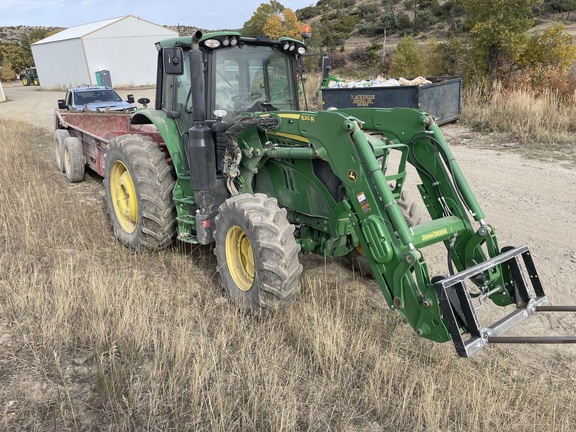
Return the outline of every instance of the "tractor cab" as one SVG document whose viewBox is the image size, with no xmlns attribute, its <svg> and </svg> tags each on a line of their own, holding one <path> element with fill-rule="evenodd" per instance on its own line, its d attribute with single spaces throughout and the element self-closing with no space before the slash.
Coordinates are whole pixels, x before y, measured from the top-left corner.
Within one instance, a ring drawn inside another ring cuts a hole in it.
<svg viewBox="0 0 576 432">
<path fill-rule="evenodd" d="M 265 112 L 281 110 L 297 110 L 299 106 L 296 80 L 297 64 L 297 57 L 306 51 L 303 42 L 286 38 L 272 42 L 268 37 L 245 38 L 234 32 L 222 32 L 196 37 L 183 37 L 158 43 L 159 61 L 162 67 L 159 73 L 160 83 L 157 87 L 156 109 L 166 111 L 168 118 L 174 118 L 182 135 L 186 133 L 192 125 L 193 119 L 207 121 L 210 125 L 216 121 L 229 121 L 238 115 L 247 112 Z M 199 63 L 201 71 L 193 71 L 194 65 L 193 57 L 195 50 L 202 54 Z M 198 116 L 200 110 L 203 114 Z"/>
</svg>

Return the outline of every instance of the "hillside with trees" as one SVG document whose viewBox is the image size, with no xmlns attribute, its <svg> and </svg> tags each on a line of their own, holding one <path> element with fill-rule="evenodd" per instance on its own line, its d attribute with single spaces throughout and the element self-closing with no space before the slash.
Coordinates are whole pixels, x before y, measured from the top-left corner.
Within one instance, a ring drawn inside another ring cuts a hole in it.
<svg viewBox="0 0 576 432">
<path fill-rule="evenodd" d="M 461 76 L 464 82 L 463 103 L 461 121 L 478 130 L 508 132 L 519 138 L 530 151 L 538 152 L 540 144 L 565 157 L 574 154 L 575 133 L 573 108 L 576 104 L 576 47 L 573 42 L 576 31 L 576 0 L 320 0 L 314 5 L 296 11 L 297 22 L 292 24 L 296 32 L 303 22 L 311 25 L 310 52 L 328 52 L 332 58 L 333 74 L 343 78 L 358 80 L 380 77 Z M 243 33 L 265 34 L 274 16 L 289 16 L 291 11 L 275 0 L 263 3 L 244 26 Z M 320 69 L 314 58 L 308 58 L 305 66 L 310 75 Z M 312 85 L 308 93 L 312 94 L 317 86 Z"/>
<path fill-rule="evenodd" d="M 388 74 L 412 76 L 419 75 L 461 75 L 466 82 L 527 81 L 537 84 L 551 74 L 567 74 L 576 59 L 573 37 L 576 26 L 576 0 L 443 0 L 321 0 L 315 5 L 296 11 L 299 20 L 311 24 L 315 32 L 309 44 L 317 50 L 331 52 L 336 67 L 353 76 Z"/>
<path fill-rule="evenodd" d="M 537 88 L 544 82 L 561 84 L 561 92 L 568 93 L 574 90 L 573 66 L 576 56 L 573 37 L 576 32 L 576 0 L 320 0 L 314 5 L 294 11 L 277 0 L 271 0 L 260 5 L 240 30 L 246 36 L 265 34 L 273 38 L 283 36 L 300 38 L 300 27 L 304 22 L 312 26 L 312 37 L 309 42 L 312 51 L 331 53 L 335 71 L 343 76 L 354 78 L 363 78 L 381 76 L 429 76 L 458 75 L 463 77 L 465 83 L 484 86 L 498 82 L 506 86 L 522 84 Z M 18 26 L 14 27 L 0 27 L 0 79 L 11 79 L 25 67 L 33 66 L 30 44 L 62 29 Z M 190 34 L 193 26 L 170 26 L 183 34 Z"/>
</svg>

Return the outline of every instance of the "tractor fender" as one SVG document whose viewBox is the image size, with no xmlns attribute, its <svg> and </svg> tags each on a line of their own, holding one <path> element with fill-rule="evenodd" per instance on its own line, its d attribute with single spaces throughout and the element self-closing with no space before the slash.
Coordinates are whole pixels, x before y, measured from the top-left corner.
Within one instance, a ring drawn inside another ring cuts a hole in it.
<svg viewBox="0 0 576 432">
<path fill-rule="evenodd" d="M 183 152 L 182 139 L 175 120 L 167 117 L 166 112 L 159 110 L 143 108 L 136 111 L 131 120 L 131 124 L 135 125 L 144 124 L 153 124 L 156 128 L 163 139 L 167 149 L 174 168 L 178 177 L 179 178 L 187 173 L 188 167 L 186 158 Z"/>
</svg>

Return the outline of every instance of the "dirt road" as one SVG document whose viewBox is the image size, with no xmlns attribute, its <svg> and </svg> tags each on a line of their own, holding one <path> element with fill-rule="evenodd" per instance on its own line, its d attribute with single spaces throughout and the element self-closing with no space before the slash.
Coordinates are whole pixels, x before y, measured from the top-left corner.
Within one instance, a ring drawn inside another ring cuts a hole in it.
<svg viewBox="0 0 576 432">
<path fill-rule="evenodd" d="M 459 125 L 445 125 L 443 131 L 461 167 L 486 214 L 486 221 L 495 227 L 499 236 L 500 246 L 527 244 L 531 250 L 545 290 L 552 304 L 576 304 L 576 225 L 576 171 L 558 164 L 535 160 L 528 160 L 506 148 L 514 147 L 509 140 L 495 134 L 485 135 L 474 133 Z M 0 103 L 0 118 L 13 117 L 26 120 L 46 130 L 46 147 L 47 157 L 51 157 L 52 143 L 53 115 L 57 99 L 63 97 L 64 92 L 44 91 L 35 87 L 24 87 L 20 84 L 3 86 L 9 102 Z M 576 334 L 576 317 L 573 313 L 562 316 L 545 316 L 533 318 L 525 333 L 538 330 L 540 334 Z M 432 274 L 446 274 L 445 256 L 430 259 Z M 133 93 L 136 99 L 145 96 L 153 100 L 154 89 L 122 90 L 121 95 Z M 576 353 L 574 346 L 557 346 L 552 348 L 546 347 L 547 352 Z M 93 188 L 102 188 L 98 182 L 93 182 Z M 100 190 L 93 195 L 100 195 Z"/>
</svg>

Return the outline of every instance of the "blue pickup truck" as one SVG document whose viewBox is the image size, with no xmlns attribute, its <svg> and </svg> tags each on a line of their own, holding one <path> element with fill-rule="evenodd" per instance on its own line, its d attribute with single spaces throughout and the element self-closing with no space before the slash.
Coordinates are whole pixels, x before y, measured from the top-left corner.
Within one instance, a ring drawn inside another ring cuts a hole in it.
<svg viewBox="0 0 576 432">
<path fill-rule="evenodd" d="M 58 100 L 58 108 L 63 109 L 83 111 L 87 109 L 91 111 L 118 111 L 133 112 L 136 108 L 132 105 L 134 101 L 133 95 L 127 95 L 127 101 L 123 100 L 121 97 L 113 88 L 105 86 L 90 86 L 88 87 L 81 87 L 68 89 L 66 93 L 65 99 Z"/>
</svg>

